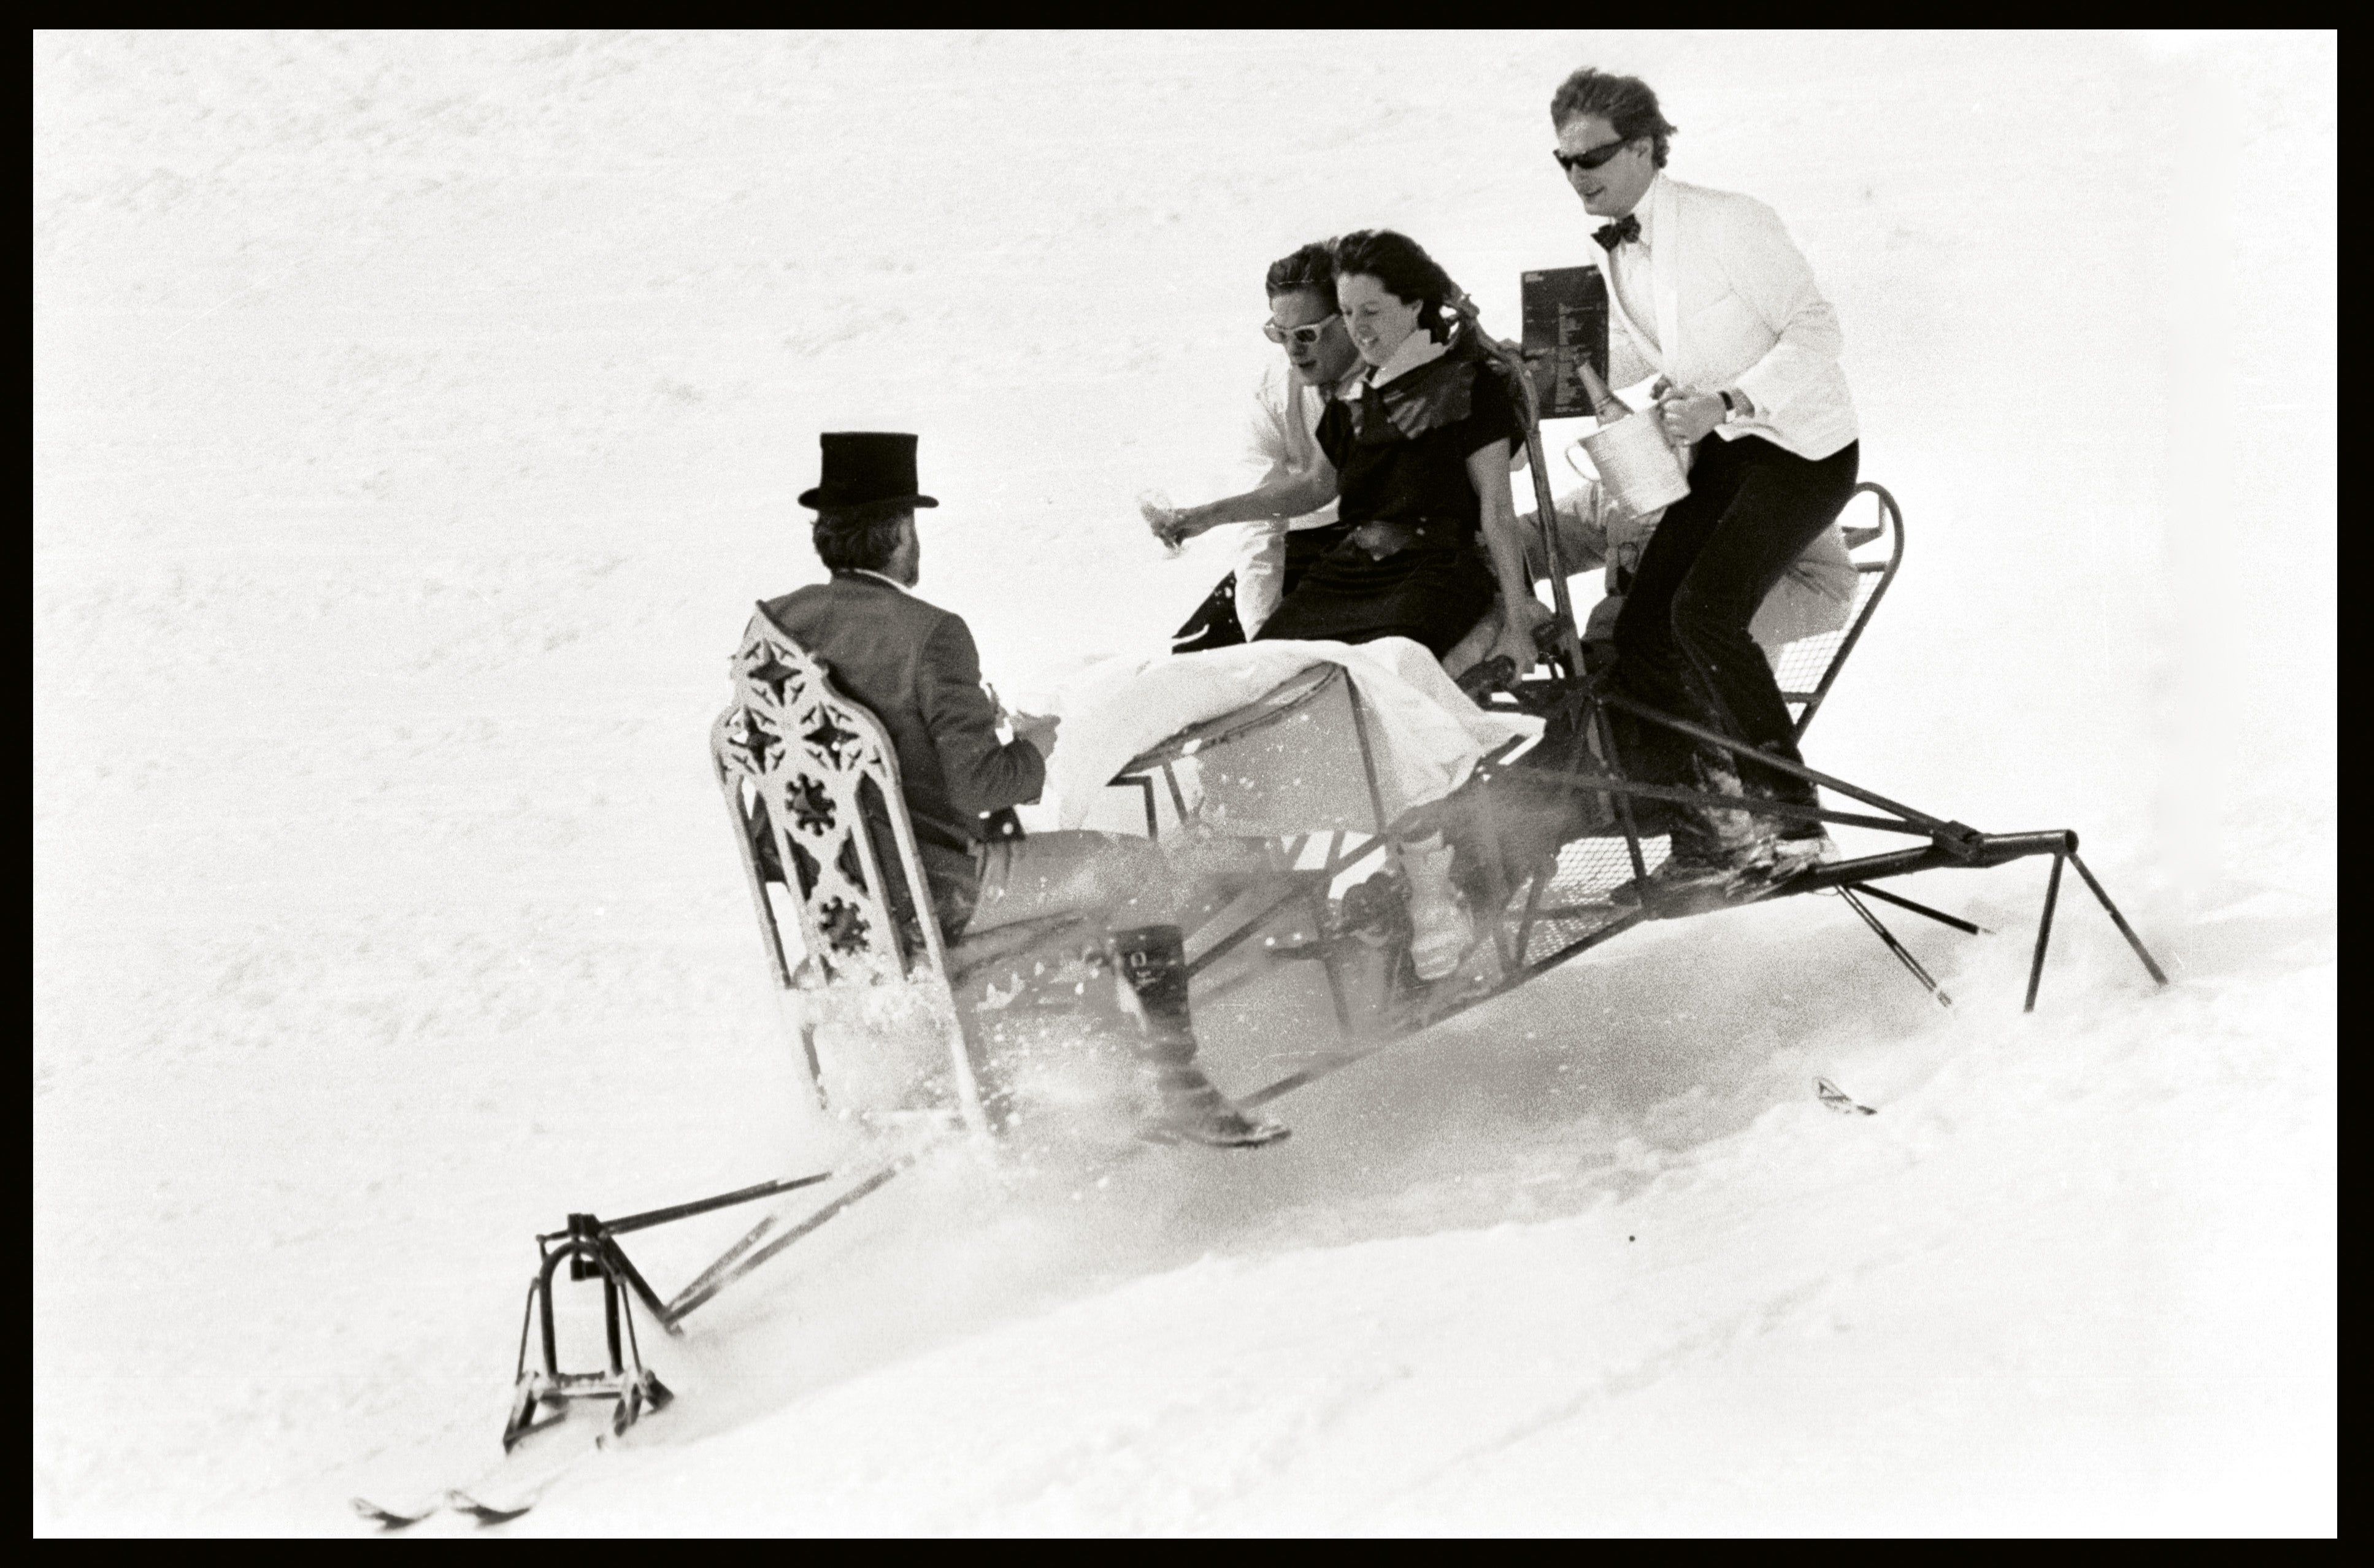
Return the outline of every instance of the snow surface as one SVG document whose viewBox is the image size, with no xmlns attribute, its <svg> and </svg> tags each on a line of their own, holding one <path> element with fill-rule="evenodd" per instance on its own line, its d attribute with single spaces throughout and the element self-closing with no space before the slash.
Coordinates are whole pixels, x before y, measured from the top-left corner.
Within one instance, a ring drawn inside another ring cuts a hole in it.
<svg viewBox="0 0 2374 1568">
<path fill-rule="evenodd" d="M 1651 928 L 1282 1104 L 1297 1136 L 1263 1154 L 931 1168 L 652 1353 L 683 1401 L 558 1489 L 515 1532 L 2333 1531 L 2335 1527 L 2334 38 L 2315 36 L 368 36 L 49 33 L 34 39 L 34 1527 L 39 1532 L 341 1532 L 349 1491 L 404 1496 L 492 1456 L 535 1230 L 807 1168 L 828 1136 L 803 1119 L 702 746 L 749 601 L 817 577 L 796 506 L 825 427 L 923 430 L 927 594 L 964 612 L 1009 700 L 1168 627 L 1214 577 L 1223 538 L 1166 560 L 1134 517 L 1136 492 L 1234 485 L 1267 260 L 1319 234 L 1387 224 L 1425 241 L 1508 330 L 1521 268 L 1577 262 L 1582 218 L 1547 157 L 1546 95 L 1579 63 L 1639 70 L 1665 95 L 1676 175 L 1771 201 L 1840 309 L 1866 466 L 1907 507 L 1909 566 L 1812 737 L 1816 763 L 1988 828 L 2069 827 L 2177 980 L 2155 995 L 2090 902 L 2066 900 L 2039 1012 L 2016 1011 L 2040 864 L 1911 887 L 2004 932 L 1992 941 L 1898 923 L 1962 1007 L 1937 1010 L 1831 900 Z M 1276 1042 L 1243 1016 L 1213 1020 L 1215 1073 L 1244 1085 Z M 661 1273 L 721 1243 L 696 1225 L 651 1254 Z M 1833 1116 L 1810 1093 L 1818 1072 L 1881 1114 Z"/>
</svg>

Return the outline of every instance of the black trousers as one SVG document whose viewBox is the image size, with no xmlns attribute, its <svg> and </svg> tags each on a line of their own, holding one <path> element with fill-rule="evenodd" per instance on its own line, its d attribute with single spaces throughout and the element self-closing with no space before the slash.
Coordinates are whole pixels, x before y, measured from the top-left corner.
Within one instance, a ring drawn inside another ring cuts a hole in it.
<svg viewBox="0 0 2374 1568">
<path fill-rule="evenodd" d="M 1615 629 L 1617 682 L 1636 701 L 1734 737 L 1792 762 L 1803 760 L 1790 735 L 1793 725 L 1765 654 L 1747 631 L 1753 615 L 1786 569 L 1844 509 L 1859 471 L 1859 442 L 1820 460 L 1804 459 L 1757 437 L 1726 441 L 1710 434 L 1695 449 L 1688 496 L 1668 508 L 1643 553 Z M 1715 788 L 1732 773 L 1727 758 L 1659 726 L 1636 722 L 1621 726 L 1628 767 L 1642 782 Z M 1735 771 L 1739 785 L 1747 794 L 1796 804 L 1817 804 L 1811 784 L 1746 762 Z M 1677 852 L 1691 838 L 1702 848 L 1714 837 L 1702 814 L 1675 823 Z M 1757 819 L 1767 832 L 1774 819 Z"/>
</svg>

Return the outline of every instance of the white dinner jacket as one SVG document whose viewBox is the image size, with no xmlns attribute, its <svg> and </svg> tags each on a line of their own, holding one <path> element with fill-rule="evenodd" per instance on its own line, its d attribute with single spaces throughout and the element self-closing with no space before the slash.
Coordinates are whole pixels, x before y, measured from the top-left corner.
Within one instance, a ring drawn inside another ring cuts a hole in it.
<svg viewBox="0 0 2374 1568">
<path fill-rule="evenodd" d="M 1843 340 L 1835 310 L 1821 294 L 1809 266 L 1769 206 L 1749 196 L 1682 183 L 1660 173 L 1639 208 L 1651 237 L 1650 270 L 1656 319 L 1646 333 L 1626 313 L 1606 253 L 1592 241 L 1590 253 L 1609 283 L 1611 383 L 1621 387 L 1660 373 L 1681 389 L 1705 393 L 1731 387 L 1745 393 L 1757 412 L 1716 428 L 1724 440 L 1757 434 L 1808 460 L 1828 457 L 1858 438 L 1857 418 L 1838 358 Z"/>
</svg>

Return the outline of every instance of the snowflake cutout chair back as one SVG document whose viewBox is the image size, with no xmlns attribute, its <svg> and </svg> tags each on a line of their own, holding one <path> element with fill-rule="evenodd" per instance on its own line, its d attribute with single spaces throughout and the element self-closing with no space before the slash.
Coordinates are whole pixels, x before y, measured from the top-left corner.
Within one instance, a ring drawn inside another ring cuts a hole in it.
<svg viewBox="0 0 2374 1568">
<path fill-rule="evenodd" d="M 797 912 L 804 952 L 797 966 L 785 966 L 778 939 L 776 956 L 784 984 L 803 985 L 903 980 L 920 961 L 946 974 L 935 922 L 917 908 L 910 890 L 927 888 L 901 798 L 895 753 L 875 716 L 834 690 L 826 668 L 762 613 L 751 620 L 730 666 L 735 697 L 712 731 L 712 755 L 741 831 L 763 924 L 777 934 L 767 886 L 778 883 Z"/>
</svg>

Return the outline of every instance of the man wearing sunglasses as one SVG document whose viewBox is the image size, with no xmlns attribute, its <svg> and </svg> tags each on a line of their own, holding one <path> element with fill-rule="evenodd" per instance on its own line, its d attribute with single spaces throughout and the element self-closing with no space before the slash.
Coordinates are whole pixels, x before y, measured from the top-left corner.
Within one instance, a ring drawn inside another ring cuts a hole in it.
<svg viewBox="0 0 2374 1568">
<path fill-rule="evenodd" d="M 1265 279 L 1270 310 L 1263 333 L 1284 350 L 1284 366 L 1272 363 L 1258 388 L 1251 437 L 1253 454 L 1268 469 L 1254 489 L 1202 505 L 1172 509 L 1147 506 L 1144 515 L 1157 537 L 1171 545 L 1225 522 L 1262 525 L 1235 573 L 1223 581 L 1174 637 L 1175 651 L 1191 652 L 1242 643 L 1258 631 L 1307 566 L 1337 539 L 1334 502 L 1295 518 L 1279 517 L 1266 497 L 1277 483 L 1305 473 L 1319 460 L 1315 432 L 1329 396 L 1364 368 L 1336 307 L 1333 253 L 1326 242 L 1313 242 L 1272 264 Z"/>
<path fill-rule="evenodd" d="M 1836 313 L 1772 209 L 1748 196 L 1685 184 L 1663 174 L 1673 127 L 1642 81 L 1585 68 L 1559 86 L 1551 104 L 1557 159 L 1573 193 L 1595 220 L 1591 254 L 1610 288 L 1609 380 L 1618 387 L 1653 379 L 1654 417 L 1689 469 L 1690 493 L 1666 509 L 1641 552 L 1616 627 L 1616 680 L 1641 703 L 1717 729 L 1788 761 L 1802 763 L 1788 712 L 1749 625 L 1769 591 L 1833 523 L 1853 490 L 1860 461 L 1856 416 L 1839 361 L 1842 339 Z M 1818 821 L 1789 822 L 1738 809 L 1675 811 L 1672 859 L 1655 879 L 1657 896 L 1674 904 L 1757 896 L 1818 862 L 1832 848 Z M 1627 762 L 1643 781 L 1815 806 L 1811 784 L 1641 724 L 1626 739 Z"/>
</svg>

